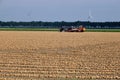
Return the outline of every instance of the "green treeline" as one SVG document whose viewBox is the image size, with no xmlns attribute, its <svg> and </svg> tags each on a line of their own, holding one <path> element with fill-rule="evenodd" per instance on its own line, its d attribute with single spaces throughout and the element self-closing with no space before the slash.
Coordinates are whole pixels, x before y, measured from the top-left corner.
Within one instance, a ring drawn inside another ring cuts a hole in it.
<svg viewBox="0 0 120 80">
<path fill-rule="evenodd" d="M 93 29 L 91 28 L 102 29 L 102 28 L 105 29 L 103 28 L 108 29 L 120 29 L 120 22 L 96 22 L 82 21 L 68 22 L 63 21 L 59 22 L 47 22 L 39 21 L 25 22 L 16 22 L 12 21 L 6 22 L 0 21 L 0 28 L 59 28 L 63 26 L 76 26 L 77 27 L 81 25 L 85 26 L 87 28 Z"/>
</svg>

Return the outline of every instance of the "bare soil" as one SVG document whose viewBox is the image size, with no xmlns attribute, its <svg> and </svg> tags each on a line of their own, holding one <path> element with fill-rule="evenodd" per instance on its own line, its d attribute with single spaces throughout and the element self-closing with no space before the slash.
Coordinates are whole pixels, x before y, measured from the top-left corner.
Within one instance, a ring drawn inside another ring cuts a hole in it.
<svg viewBox="0 0 120 80">
<path fill-rule="evenodd" d="M 51 80 L 58 80 L 56 79 L 62 80 L 69 79 L 73 80 L 86 79 L 114 79 L 119 80 L 120 78 L 120 33 L 104 32 L 92 32 L 76 33 L 62 32 L 64 33 L 56 32 L 43 32 L 35 31 L 37 32 L 31 31 L 26 31 L 28 32 L 22 31 L 1 31 L 0 34 L 0 80 Z"/>
</svg>

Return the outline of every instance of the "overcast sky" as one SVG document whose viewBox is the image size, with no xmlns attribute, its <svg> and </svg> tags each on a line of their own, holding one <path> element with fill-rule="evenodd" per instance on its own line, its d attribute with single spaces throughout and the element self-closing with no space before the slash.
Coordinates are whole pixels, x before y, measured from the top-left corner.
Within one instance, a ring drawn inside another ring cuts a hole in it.
<svg viewBox="0 0 120 80">
<path fill-rule="evenodd" d="M 120 0 L 0 0 L 0 21 L 79 21 L 77 20 L 84 21 L 88 21 L 89 14 L 89 10 L 91 13 L 91 17 L 92 15 L 91 21 L 103 21 L 101 22 L 108 21 L 120 21 Z"/>
</svg>

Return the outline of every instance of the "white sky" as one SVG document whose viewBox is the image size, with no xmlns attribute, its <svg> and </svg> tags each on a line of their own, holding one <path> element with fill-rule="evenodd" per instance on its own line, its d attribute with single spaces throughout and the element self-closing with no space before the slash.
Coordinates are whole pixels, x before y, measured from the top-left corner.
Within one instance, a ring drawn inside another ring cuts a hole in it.
<svg viewBox="0 0 120 80">
<path fill-rule="evenodd" d="M 0 0 L 0 21 L 76 21 L 78 20 L 83 21 L 87 21 L 88 19 L 89 13 L 89 9 L 91 12 L 92 17 L 91 21 L 120 21 L 120 0 Z"/>
</svg>

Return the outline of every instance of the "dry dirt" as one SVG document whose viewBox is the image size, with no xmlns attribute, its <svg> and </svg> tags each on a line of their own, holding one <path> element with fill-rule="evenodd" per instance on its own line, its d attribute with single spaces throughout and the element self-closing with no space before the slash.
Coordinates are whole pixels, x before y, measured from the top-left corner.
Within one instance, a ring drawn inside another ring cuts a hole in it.
<svg viewBox="0 0 120 80">
<path fill-rule="evenodd" d="M 29 32 L 21 31 L 1 31 L 0 34 L 0 80 L 48 80 L 57 80 L 57 79 L 61 80 L 72 79 L 70 80 L 89 79 L 95 80 L 98 79 L 115 79 L 120 80 L 120 33 L 100 32 L 90 32 L 78 33 L 74 33 L 62 32 L 64 33 L 56 32 L 37 32 L 27 31 Z"/>
</svg>

